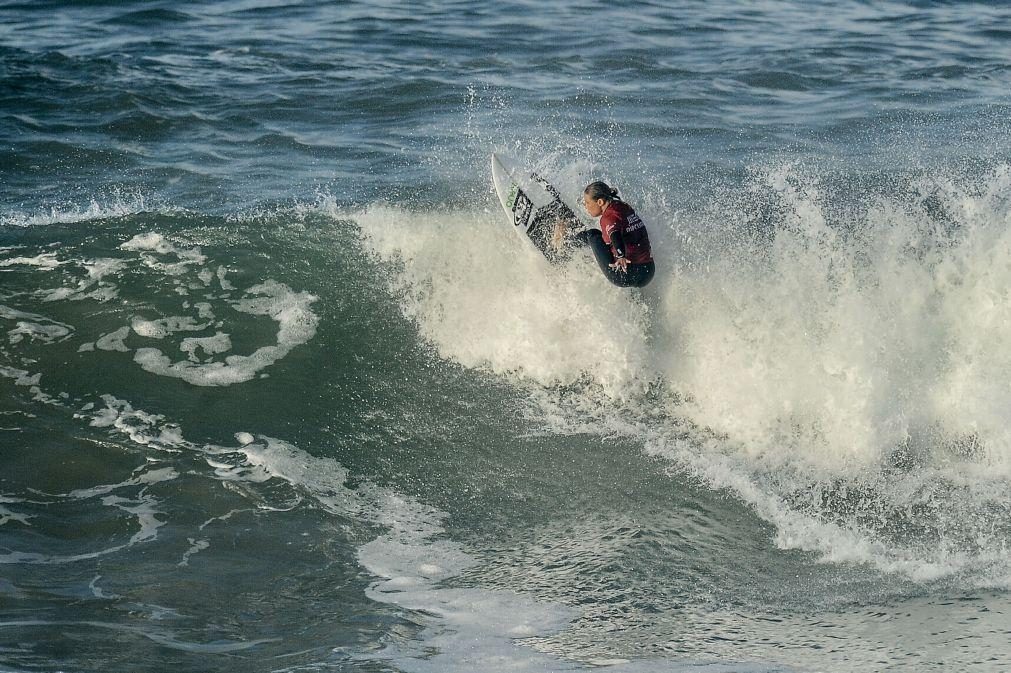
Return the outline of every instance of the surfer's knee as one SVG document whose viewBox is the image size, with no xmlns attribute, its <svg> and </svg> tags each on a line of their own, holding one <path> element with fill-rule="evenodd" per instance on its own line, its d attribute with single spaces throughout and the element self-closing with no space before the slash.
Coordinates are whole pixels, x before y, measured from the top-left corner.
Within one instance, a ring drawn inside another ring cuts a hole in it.
<svg viewBox="0 0 1011 673">
<path fill-rule="evenodd" d="M 602 242 L 602 234 L 598 229 L 588 228 L 574 234 L 573 239 L 582 244 L 591 245 L 592 240 L 600 239 Z"/>
<path fill-rule="evenodd" d="M 615 269 L 608 269 L 605 274 L 609 281 L 616 286 L 626 288 L 642 288 L 650 283 L 655 273 L 655 266 L 652 261 L 646 264 L 636 265 L 629 265 L 625 272 Z"/>
<path fill-rule="evenodd" d="M 642 265 L 636 265 L 634 276 L 632 278 L 634 287 L 641 288 L 649 284 L 652 280 L 655 274 L 655 265 L 652 261 Z"/>
</svg>

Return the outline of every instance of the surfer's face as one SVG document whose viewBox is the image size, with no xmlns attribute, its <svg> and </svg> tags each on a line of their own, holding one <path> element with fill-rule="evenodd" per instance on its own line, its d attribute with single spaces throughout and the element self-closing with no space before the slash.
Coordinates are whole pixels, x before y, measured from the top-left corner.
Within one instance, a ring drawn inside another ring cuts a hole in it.
<svg viewBox="0 0 1011 673">
<path fill-rule="evenodd" d="M 592 199 L 589 194 L 585 193 L 583 195 L 583 203 L 586 210 L 591 217 L 598 217 L 602 214 L 604 205 L 606 203 L 604 199 Z"/>
</svg>

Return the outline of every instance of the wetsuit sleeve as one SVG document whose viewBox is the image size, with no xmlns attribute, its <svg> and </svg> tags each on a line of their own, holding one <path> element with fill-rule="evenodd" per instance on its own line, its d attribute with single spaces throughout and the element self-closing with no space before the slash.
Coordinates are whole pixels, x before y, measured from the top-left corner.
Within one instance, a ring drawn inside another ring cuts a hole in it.
<svg viewBox="0 0 1011 673">
<path fill-rule="evenodd" d="M 622 231 L 623 227 L 618 223 L 613 229 L 611 236 L 611 243 L 615 252 L 616 257 L 620 258 L 625 256 L 625 248 Z"/>
</svg>

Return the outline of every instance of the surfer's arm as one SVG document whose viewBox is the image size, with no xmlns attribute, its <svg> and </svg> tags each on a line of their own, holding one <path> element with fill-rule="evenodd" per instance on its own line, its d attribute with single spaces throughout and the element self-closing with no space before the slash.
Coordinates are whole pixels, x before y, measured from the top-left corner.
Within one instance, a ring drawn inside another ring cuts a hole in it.
<svg viewBox="0 0 1011 673">
<path fill-rule="evenodd" d="M 611 243 L 617 260 L 625 257 L 625 248 L 622 231 L 620 226 L 614 226 L 611 232 Z"/>
<path fill-rule="evenodd" d="M 606 225 L 607 240 L 609 239 L 614 258 L 613 262 L 609 264 L 610 268 L 619 270 L 625 272 L 629 261 L 624 256 L 625 250 L 620 227 L 617 223 L 612 222 L 605 224 L 602 221 L 602 231 Z"/>
</svg>

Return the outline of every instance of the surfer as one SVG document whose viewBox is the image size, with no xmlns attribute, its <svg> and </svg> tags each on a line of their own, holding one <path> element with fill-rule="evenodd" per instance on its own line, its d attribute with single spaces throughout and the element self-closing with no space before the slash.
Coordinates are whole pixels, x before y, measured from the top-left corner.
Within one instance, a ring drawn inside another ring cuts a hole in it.
<svg viewBox="0 0 1011 673">
<path fill-rule="evenodd" d="M 619 287 L 644 287 L 652 280 L 655 270 L 645 224 L 632 208 L 618 197 L 618 191 L 600 180 L 588 185 L 583 192 L 583 204 L 590 217 L 599 218 L 600 229 L 586 229 L 574 235 L 575 239 L 589 246 L 601 270 L 610 282 Z M 560 233 L 564 237 L 564 225 Z"/>
</svg>

